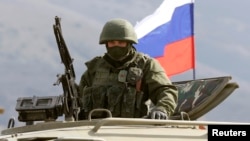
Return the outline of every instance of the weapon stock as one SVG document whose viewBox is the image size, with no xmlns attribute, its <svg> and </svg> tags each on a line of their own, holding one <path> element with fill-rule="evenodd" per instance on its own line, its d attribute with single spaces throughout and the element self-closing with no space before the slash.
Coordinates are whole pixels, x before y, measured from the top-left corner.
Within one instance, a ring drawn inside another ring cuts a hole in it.
<svg viewBox="0 0 250 141">
<path fill-rule="evenodd" d="M 57 75 L 58 79 L 55 85 L 60 85 L 58 84 L 62 83 L 63 91 L 63 110 L 65 115 L 65 119 L 68 120 L 78 120 L 78 115 L 79 111 L 78 100 L 77 101 L 78 96 L 77 91 L 77 87 L 75 81 L 75 73 L 73 65 L 73 60 L 70 55 L 69 51 L 63 37 L 62 32 L 60 21 L 61 20 L 60 18 L 56 16 L 55 19 L 55 23 L 53 26 L 55 36 L 59 51 L 62 63 L 64 64 L 65 68 L 65 73 L 63 74 Z"/>
</svg>

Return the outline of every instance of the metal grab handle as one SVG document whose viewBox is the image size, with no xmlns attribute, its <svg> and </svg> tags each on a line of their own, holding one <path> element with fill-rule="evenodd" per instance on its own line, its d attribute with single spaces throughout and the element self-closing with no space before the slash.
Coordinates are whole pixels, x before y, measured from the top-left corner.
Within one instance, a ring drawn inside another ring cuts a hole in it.
<svg viewBox="0 0 250 141">
<path fill-rule="evenodd" d="M 13 116 L 11 119 L 10 117 L 7 128 L 13 128 L 15 124 L 15 118 Z"/>
<path fill-rule="evenodd" d="M 112 115 L 111 111 L 107 109 L 103 109 L 99 108 L 100 109 L 94 109 L 90 111 L 88 116 L 88 120 L 91 121 L 92 113 L 97 112 L 107 112 L 110 118 L 112 117 Z"/>
<path fill-rule="evenodd" d="M 184 112 L 180 112 L 181 118 L 183 120 L 185 120 L 184 116 L 185 118 L 185 115 L 190 122 L 190 118 L 188 113 Z"/>
<path fill-rule="evenodd" d="M 152 119 L 128 118 L 105 118 L 96 123 L 95 125 L 90 132 L 92 133 L 96 133 L 102 126 L 107 125 L 145 125 L 161 125 L 165 126 L 182 125 L 186 125 L 199 126 L 204 125 L 202 126 L 213 125 L 250 125 L 250 123 L 238 122 L 226 122 L 208 121 L 195 121 L 177 120 L 156 120 Z"/>
</svg>

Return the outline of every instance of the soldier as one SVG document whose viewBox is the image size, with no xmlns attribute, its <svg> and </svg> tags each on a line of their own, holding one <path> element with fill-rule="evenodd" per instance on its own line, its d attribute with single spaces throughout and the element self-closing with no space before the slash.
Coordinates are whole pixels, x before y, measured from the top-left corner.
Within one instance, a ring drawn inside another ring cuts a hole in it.
<svg viewBox="0 0 250 141">
<path fill-rule="evenodd" d="M 126 20 L 122 19 L 112 19 L 105 24 L 100 35 L 99 44 L 105 44 L 107 52 L 102 56 L 96 57 L 86 63 L 87 69 L 82 76 L 79 85 L 79 101 L 81 108 L 79 119 L 86 119 L 90 111 L 97 108 L 109 109 L 113 117 L 136 118 L 140 118 L 145 117 L 153 119 L 168 119 L 173 113 L 177 105 L 178 93 L 177 89 L 166 75 L 166 74 L 160 64 L 154 59 L 142 53 L 137 52 L 133 44 L 139 43 L 132 24 Z M 91 118 L 102 118 L 108 115 L 104 112 L 93 112 Z M 152 107 L 146 104 L 149 99 L 154 106 Z"/>
</svg>

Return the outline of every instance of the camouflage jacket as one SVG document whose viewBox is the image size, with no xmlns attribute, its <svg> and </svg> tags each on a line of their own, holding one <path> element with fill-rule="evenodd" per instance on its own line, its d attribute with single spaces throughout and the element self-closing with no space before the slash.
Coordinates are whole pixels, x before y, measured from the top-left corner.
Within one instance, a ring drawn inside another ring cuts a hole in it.
<svg viewBox="0 0 250 141">
<path fill-rule="evenodd" d="M 122 84 L 129 88 L 133 88 L 137 91 L 136 86 L 136 82 L 130 81 L 131 77 L 129 77 L 131 68 L 138 68 L 142 70 L 141 77 L 133 78 L 131 79 L 138 79 L 135 81 L 141 81 L 139 93 L 142 93 L 139 104 L 139 110 L 135 111 L 137 115 L 133 117 L 141 117 L 146 115 L 149 111 L 149 107 L 145 103 L 146 101 L 151 100 L 153 104 L 158 109 L 163 112 L 168 114 L 168 116 L 172 115 L 177 105 L 178 93 L 177 89 L 171 82 L 163 69 L 160 65 L 158 61 L 142 53 L 134 52 L 134 59 L 129 60 L 120 67 L 116 68 L 111 64 L 106 61 L 103 57 L 96 57 L 88 62 L 86 62 L 87 69 L 82 76 L 79 85 L 79 90 L 80 104 L 82 109 L 88 111 L 96 107 L 87 107 L 92 104 L 86 101 L 86 89 L 91 88 L 96 88 L 96 86 L 105 85 L 112 86 Z M 126 77 L 123 81 L 120 75 L 121 70 L 125 70 Z M 94 96 L 88 98 L 90 99 L 102 99 L 106 97 Z M 92 92 L 102 91 L 107 91 L 106 87 L 105 89 L 101 89 L 95 90 L 91 89 Z M 103 104 L 106 104 L 111 100 L 107 99 Z M 136 91 L 135 95 L 139 95 Z M 108 72 L 108 75 L 104 74 Z M 117 115 L 123 117 L 125 116 L 119 115 Z M 112 97 L 117 98 L 118 96 Z M 105 77 L 107 76 L 112 78 Z M 102 93 L 105 95 L 106 93 Z M 133 91 L 133 89 L 130 90 Z"/>
</svg>

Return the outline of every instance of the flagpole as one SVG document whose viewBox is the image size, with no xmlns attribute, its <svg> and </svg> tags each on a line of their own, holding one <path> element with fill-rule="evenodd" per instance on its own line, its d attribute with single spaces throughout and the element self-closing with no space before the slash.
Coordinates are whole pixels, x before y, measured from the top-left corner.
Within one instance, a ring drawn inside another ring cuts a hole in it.
<svg viewBox="0 0 250 141">
<path fill-rule="evenodd" d="M 195 42 L 193 37 L 193 55 L 194 53 L 193 58 L 193 62 L 194 66 L 193 67 L 193 80 L 196 80 L 196 61 L 195 63 L 196 58 L 194 57 L 196 56 L 195 52 L 196 54 L 195 49 Z M 194 22 L 194 6 L 193 9 L 193 13 L 192 11 L 193 15 L 193 24 Z M 192 3 L 195 3 L 195 0 L 192 0 Z M 193 28 L 193 33 L 194 31 L 194 27 Z M 194 26 L 194 24 L 192 25 Z M 195 34 L 194 35 L 195 37 Z"/>
<path fill-rule="evenodd" d="M 193 80 L 197 79 L 196 78 L 195 67 L 193 70 Z"/>
</svg>

